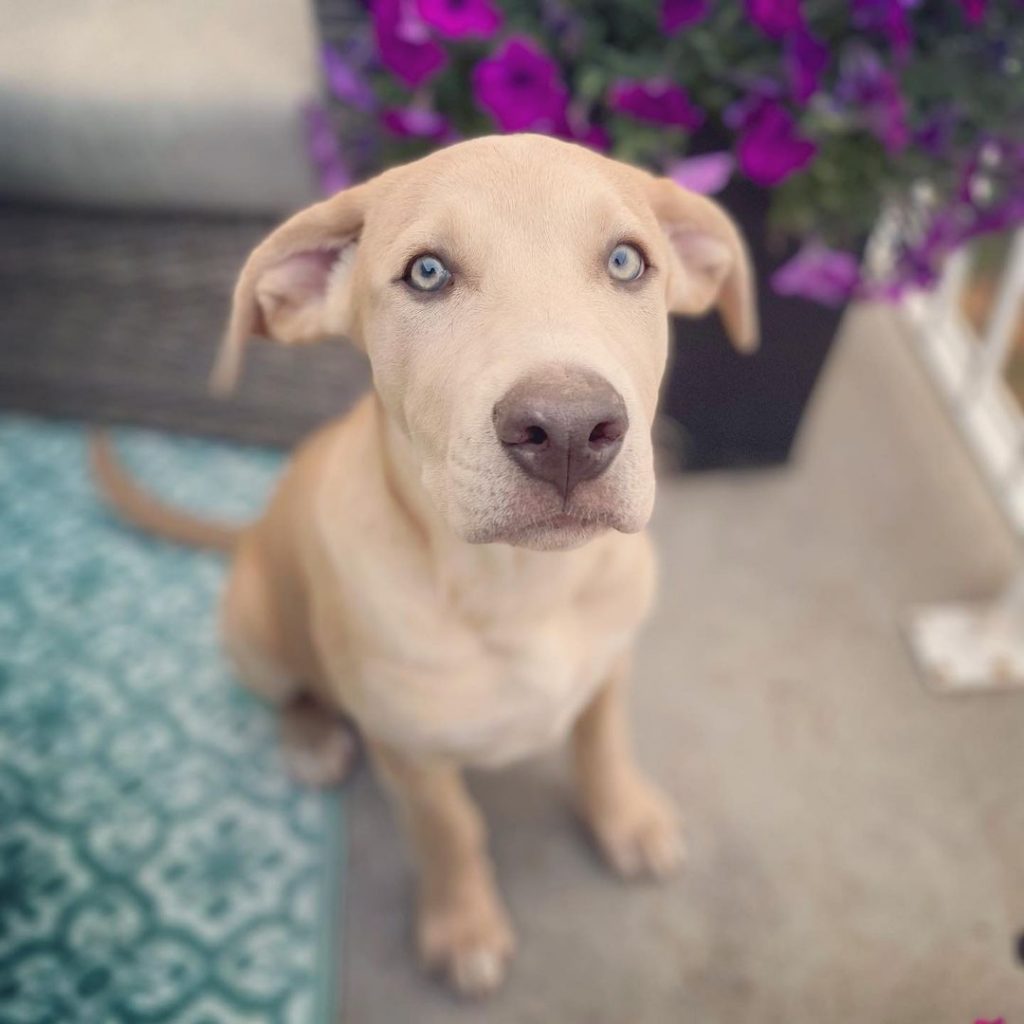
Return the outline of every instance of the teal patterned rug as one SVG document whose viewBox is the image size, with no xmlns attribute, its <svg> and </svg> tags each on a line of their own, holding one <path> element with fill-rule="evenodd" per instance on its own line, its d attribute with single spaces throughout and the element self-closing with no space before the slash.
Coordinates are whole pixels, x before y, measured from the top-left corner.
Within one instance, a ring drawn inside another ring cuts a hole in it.
<svg viewBox="0 0 1024 1024">
<path fill-rule="evenodd" d="M 294 788 L 281 769 L 271 711 L 236 685 L 218 648 L 214 615 L 224 568 L 221 558 L 177 549 L 129 532 L 100 508 L 87 475 L 83 432 L 75 427 L 0 416 L 0 1024 L 111 1024 L 172 1021 L 176 1024 L 324 1024 L 335 1020 L 340 957 L 337 940 L 342 868 L 340 798 Z M 258 510 L 280 465 L 272 454 L 124 430 L 118 444 L 134 472 L 174 502 L 241 520 Z"/>
</svg>

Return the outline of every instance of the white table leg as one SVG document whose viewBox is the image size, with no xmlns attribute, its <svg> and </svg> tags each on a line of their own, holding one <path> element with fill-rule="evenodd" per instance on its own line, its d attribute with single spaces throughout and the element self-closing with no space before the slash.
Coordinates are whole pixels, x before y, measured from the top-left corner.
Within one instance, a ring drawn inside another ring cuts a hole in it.
<svg viewBox="0 0 1024 1024">
<path fill-rule="evenodd" d="M 995 690 L 1024 689 L 1024 570 L 1021 570 L 994 601 L 979 603 L 954 603 L 924 606 L 912 610 L 906 624 L 907 637 L 916 663 L 932 687 L 943 692 L 983 692 Z"/>
</svg>

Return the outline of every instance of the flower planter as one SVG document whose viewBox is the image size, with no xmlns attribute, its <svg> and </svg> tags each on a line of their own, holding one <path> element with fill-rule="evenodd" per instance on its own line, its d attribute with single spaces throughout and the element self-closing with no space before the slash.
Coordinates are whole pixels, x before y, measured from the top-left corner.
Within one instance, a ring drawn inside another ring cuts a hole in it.
<svg viewBox="0 0 1024 1024">
<path fill-rule="evenodd" d="M 760 349 L 753 355 L 739 355 L 732 348 L 716 315 L 698 320 L 676 320 L 674 326 L 675 345 L 663 389 L 662 412 L 676 427 L 668 432 L 679 466 L 688 470 L 782 464 L 788 459 L 809 401 L 836 335 L 844 309 L 777 294 L 770 285 L 771 274 L 793 253 L 793 248 L 770 247 L 766 223 L 770 193 L 736 178 L 716 199 L 734 216 L 745 235 L 756 272 L 761 333 Z"/>
</svg>

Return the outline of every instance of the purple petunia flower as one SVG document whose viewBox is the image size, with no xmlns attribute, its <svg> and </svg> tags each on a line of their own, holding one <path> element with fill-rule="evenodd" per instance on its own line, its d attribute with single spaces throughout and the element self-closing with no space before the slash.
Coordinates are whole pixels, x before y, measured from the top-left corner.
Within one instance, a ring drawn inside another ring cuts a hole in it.
<svg viewBox="0 0 1024 1024">
<path fill-rule="evenodd" d="M 586 35 L 586 26 L 583 18 L 575 12 L 566 0 L 541 0 L 540 5 L 541 19 L 554 48 L 565 57 L 570 58 L 576 57 L 584 46 Z"/>
<path fill-rule="evenodd" d="M 947 257 L 966 243 L 979 236 L 1024 226 L 1024 145 L 999 138 L 987 138 L 977 145 L 961 171 L 959 186 L 949 201 L 934 209 L 923 225 L 905 233 L 899 242 L 890 269 L 882 280 L 867 281 L 861 290 L 872 297 L 890 300 L 899 299 L 907 290 L 931 287 L 938 281 Z"/>
<path fill-rule="evenodd" d="M 1024 226 L 1024 145 L 997 138 L 987 138 L 978 145 L 962 170 L 958 189 L 949 202 L 936 209 L 921 229 L 902 239 L 896 251 L 891 270 L 884 280 L 869 283 L 866 293 L 874 297 L 897 300 L 909 289 L 929 288 L 936 283 L 950 254 L 976 237 Z"/>
<path fill-rule="evenodd" d="M 1024 219 L 1024 144 L 997 138 L 987 138 L 977 146 L 963 170 L 957 196 L 970 222 L 964 237 L 969 238 L 1018 226 Z"/>
<path fill-rule="evenodd" d="M 607 152 L 611 147 L 612 140 L 608 133 L 602 126 L 593 124 L 590 120 L 586 111 L 571 104 L 564 111 L 553 128 L 553 134 L 560 138 L 577 143 L 600 152 Z"/>
<path fill-rule="evenodd" d="M 355 65 L 344 57 L 336 48 L 328 44 L 324 44 L 321 49 L 321 56 L 326 82 L 332 94 L 340 101 L 364 112 L 372 111 L 376 104 L 373 90 Z"/>
<path fill-rule="evenodd" d="M 942 158 L 948 156 L 958 120 L 958 114 L 954 107 L 947 105 L 940 108 L 926 120 L 914 134 L 913 141 L 929 155 L 935 158 Z"/>
<path fill-rule="evenodd" d="M 408 86 L 416 87 L 438 72 L 448 60 L 445 52 L 429 35 L 427 27 L 411 4 L 410 0 L 372 0 L 371 9 L 379 53 L 382 63 Z"/>
<path fill-rule="evenodd" d="M 800 0 L 746 0 L 746 9 L 749 18 L 764 34 L 773 39 L 781 39 L 803 27 L 804 21 Z"/>
<path fill-rule="evenodd" d="M 606 129 L 599 125 L 588 124 L 579 129 L 570 128 L 568 136 L 561 136 L 599 152 L 608 152 L 612 145 L 612 139 Z"/>
<path fill-rule="evenodd" d="M 726 126 L 736 133 L 755 115 L 766 102 L 783 101 L 784 91 L 776 79 L 760 76 L 747 81 L 744 85 L 746 91 L 745 95 L 727 106 L 723 112 L 722 118 Z"/>
<path fill-rule="evenodd" d="M 970 233 L 970 238 L 993 233 L 999 233 L 1021 227 L 1024 223 L 1024 192 L 1018 192 L 1007 197 L 985 210 L 978 212 Z"/>
<path fill-rule="evenodd" d="M 729 152 L 716 152 L 688 158 L 676 162 L 667 168 L 667 175 L 680 186 L 704 195 L 713 195 L 722 190 L 728 182 L 735 168 L 735 160 Z"/>
<path fill-rule="evenodd" d="M 661 11 L 661 22 L 663 29 L 667 32 L 675 32 L 696 23 L 704 18 L 709 10 L 710 0 L 662 0 Z"/>
<path fill-rule="evenodd" d="M 422 138 L 437 142 L 451 136 L 451 125 L 447 118 L 435 111 L 419 107 L 410 106 L 402 108 L 391 108 L 383 112 L 381 119 L 385 127 L 394 135 L 407 138 Z"/>
<path fill-rule="evenodd" d="M 474 95 L 478 104 L 492 116 L 503 131 L 514 132 L 530 129 L 550 132 L 564 121 L 568 95 L 555 62 L 545 54 L 527 37 L 517 36 L 509 39 L 498 53 L 480 62 L 473 71 L 472 82 Z"/>
<path fill-rule="evenodd" d="M 424 22 L 437 30 L 441 35 L 454 39 L 471 37 L 478 38 L 490 38 L 502 25 L 502 14 L 487 0 L 418 0 L 418 12 Z"/>
<path fill-rule="evenodd" d="M 632 116 L 638 120 L 665 125 L 680 126 L 692 131 L 703 124 L 704 113 L 692 104 L 684 90 L 665 79 L 658 78 L 641 82 L 627 79 L 621 80 L 612 87 L 609 94 L 609 104 L 612 110 Z"/>
<path fill-rule="evenodd" d="M 805 29 L 800 29 L 786 40 L 785 57 L 786 67 L 795 100 L 804 105 L 820 88 L 822 76 L 829 63 L 830 52 L 827 46 Z"/>
<path fill-rule="evenodd" d="M 912 41 L 911 27 L 906 12 L 907 8 L 913 5 L 907 0 L 853 0 L 853 23 L 858 28 L 879 31 L 886 37 L 895 54 L 902 59 L 909 51 Z"/>
<path fill-rule="evenodd" d="M 774 186 L 805 166 L 813 159 L 817 152 L 815 143 L 799 134 L 795 120 L 786 108 L 776 101 L 766 99 L 747 118 L 742 128 L 737 146 L 737 155 L 740 168 L 755 183 L 765 186 Z"/>
<path fill-rule="evenodd" d="M 337 140 L 327 112 L 319 103 L 314 102 L 309 104 L 303 112 L 305 118 L 308 150 L 314 162 L 319 166 L 335 156 L 338 151 Z"/>
<path fill-rule="evenodd" d="M 888 301 L 897 301 L 910 289 L 930 288 L 937 282 L 944 263 L 949 254 L 961 246 L 968 237 L 970 216 L 967 207 L 956 205 L 936 213 L 918 237 L 904 238 L 899 241 L 891 265 L 884 277 L 862 281 L 860 291 L 866 297 Z"/>
<path fill-rule="evenodd" d="M 827 248 L 819 242 L 811 241 L 804 244 L 794 256 L 774 272 L 770 282 L 774 291 L 780 295 L 800 297 L 831 306 L 840 306 L 850 299 L 857 287 L 859 279 L 859 261 L 852 253 Z"/>
<path fill-rule="evenodd" d="M 306 106 L 304 113 L 309 153 L 317 174 L 323 194 L 330 195 L 352 185 L 352 175 L 341 155 L 336 134 L 327 112 L 321 104 L 314 102 Z"/>
<path fill-rule="evenodd" d="M 977 25 L 981 23 L 985 16 L 987 5 L 987 0 L 960 0 L 960 5 L 963 11 L 965 19 L 970 25 Z"/>
<path fill-rule="evenodd" d="M 889 153 L 898 153 L 906 147 L 910 140 L 906 104 L 895 76 L 884 67 L 876 54 L 864 47 L 849 48 L 843 57 L 835 97 L 852 108 L 863 123 L 883 144 Z"/>
</svg>

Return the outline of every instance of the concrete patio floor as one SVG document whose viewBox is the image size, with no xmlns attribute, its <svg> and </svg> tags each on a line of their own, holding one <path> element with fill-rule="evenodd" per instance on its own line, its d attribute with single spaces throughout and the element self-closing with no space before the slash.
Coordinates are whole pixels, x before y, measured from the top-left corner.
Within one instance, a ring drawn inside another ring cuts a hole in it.
<svg viewBox="0 0 1024 1024">
<path fill-rule="evenodd" d="M 1024 971 L 1013 948 L 1024 925 L 1024 694 L 951 698 L 924 690 L 897 627 L 906 608 L 921 601 L 991 595 L 1012 570 L 1016 546 L 887 310 L 865 307 L 851 312 L 791 466 L 781 471 L 704 475 L 662 481 L 654 526 L 663 572 L 660 604 L 641 642 L 634 706 L 641 759 L 678 800 L 685 813 L 690 854 L 686 873 L 664 886 L 627 887 L 608 876 L 569 817 L 564 765 L 557 757 L 473 780 L 490 825 L 499 875 L 522 945 L 505 990 L 487 1004 L 461 1004 L 418 974 L 410 948 L 410 874 L 389 810 L 367 771 L 361 771 L 349 794 L 351 843 L 343 949 L 345 1021 L 351 1024 L 425 1024 L 477 1020 L 493 1024 L 847 1024 L 971 1024 L 977 1019 L 1024 1020 Z"/>
</svg>

